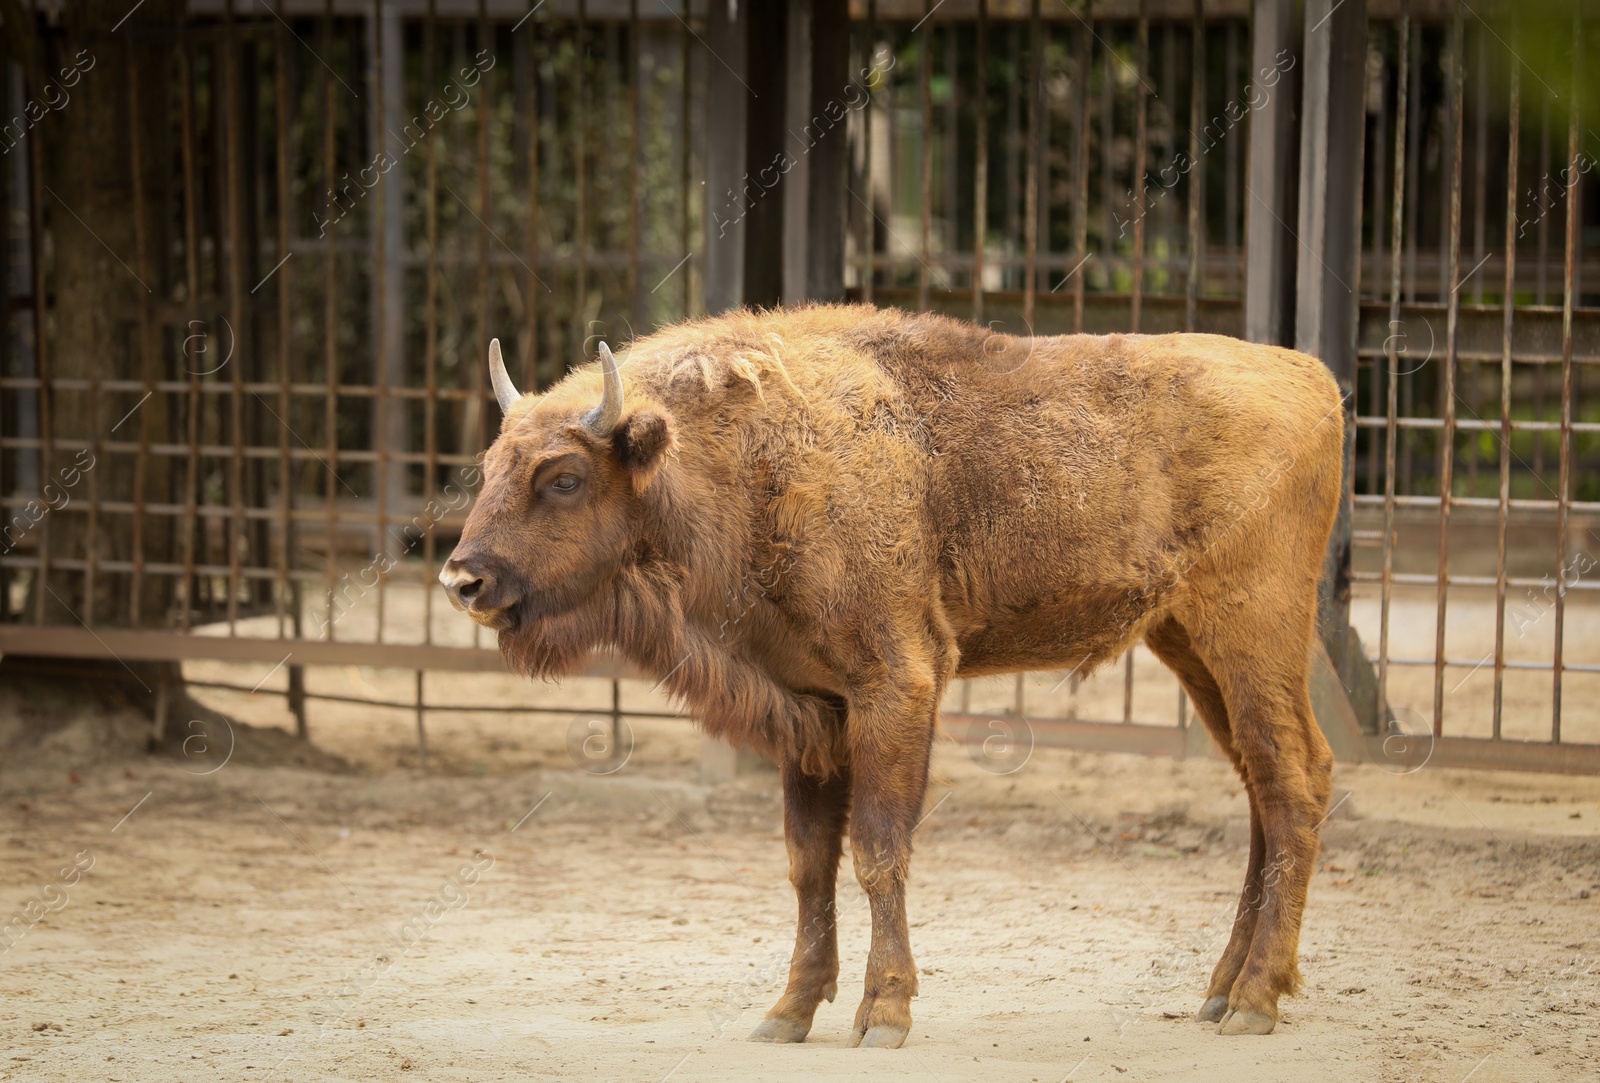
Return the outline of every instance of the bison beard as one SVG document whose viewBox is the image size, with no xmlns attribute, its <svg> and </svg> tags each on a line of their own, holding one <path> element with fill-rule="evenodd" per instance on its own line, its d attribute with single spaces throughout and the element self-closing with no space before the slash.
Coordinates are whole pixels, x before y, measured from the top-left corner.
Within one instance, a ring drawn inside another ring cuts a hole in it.
<svg viewBox="0 0 1600 1083">
<path fill-rule="evenodd" d="M 680 701 L 700 707 L 695 719 L 704 732 L 758 752 L 777 763 L 798 762 L 806 774 L 827 778 L 843 763 L 844 701 L 836 695 L 798 692 L 781 687 L 752 663 L 729 653 L 721 639 L 686 621 L 674 584 L 637 566 L 620 572 L 612 595 L 593 605 L 520 625 L 499 634 L 499 648 L 518 673 L 551 680 L 579 669 L 597 645 L 612 645 L 646 672 L 664 674 L 660 686 Z"/>
<path fill-rule="evenodd" d="M 525 675 L 553 678 L 580 669 L 593 649 L 613 648 L 659 679 L 707 731 L 769 755 L 782 769 L 790 876 L 799 901 L 799 927 L 787 989 L 752 1038 L 803 1041 L 819 1004 L 838 991 L 834 893 L 845 830 L 872 915 L 872 945 L 850 1044 L 899 1046 L 908 1035 L 917 983 L 905 910 L 905 885 L 942 695 L 951 679 L 1045 668 L 1086 672 L 1141 640 L 1176 673 L 1202 721 L 1243 779 L 1250 803 L 1251 847 L 1236 920 L 1198 1016 L 1225 1034 L 1270 1033 L 1281 995 L 1297 991 L 1299 926 L 1331 786 L 1331 754 L 1311 711 L 1307 681 L 1322 560 L 1341 489 L 1344 410 L 1335 382 L 1313 357 L 1210 335 L 1015 338 L 942 317 L 846 306 L 820 306 L 687 322 L 635 343 L 620 370 L 609 352 L 538 397 L 517 395 L 494 343 L 490 371 L 506 422 L 485 460 L 485 484 L 441 577 L 454 605 L 497 632 L 506 659 Z"/>
</svg>

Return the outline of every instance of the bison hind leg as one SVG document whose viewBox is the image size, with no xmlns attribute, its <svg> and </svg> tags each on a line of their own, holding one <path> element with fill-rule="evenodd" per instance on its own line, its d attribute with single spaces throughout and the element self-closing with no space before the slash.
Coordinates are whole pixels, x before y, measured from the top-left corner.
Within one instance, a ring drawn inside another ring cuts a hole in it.
<svg viewBox="0 0 1600 1083">
<path fill-rule="evenodd" d="M 1313 598 L 1303 606 L 1287 606 L 1254 622 L 1234 620 L 1224 635 L 1194 642 L 1185 627 L 1170 618 L 1146 636 L 1151 649 L 1176 672 L 1194 702 L 1197 712 L 1243 779 L 1250 803 L 1251 840 L 1247 872 L 1230 939 L 1215 970 L 1198 1018 L 1218 1022 L 1220 1034 L 1269 1034 L 1278 1020 L 1278 997 L 1298 991 L 1301 981 L 1298 963 L 1299 935 L 1308 885 L 1319 848 L 1318 830 L 1331 790 L 1332 755 L 1311 711 L 1308 683 Z"/>
</svg>

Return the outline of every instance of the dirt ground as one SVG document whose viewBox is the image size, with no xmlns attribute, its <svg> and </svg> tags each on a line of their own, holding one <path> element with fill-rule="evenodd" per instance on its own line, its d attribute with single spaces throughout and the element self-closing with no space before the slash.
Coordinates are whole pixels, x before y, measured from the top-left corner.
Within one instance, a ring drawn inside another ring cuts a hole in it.
<svg viewBox="0 0 1600 1083">
<path fill-rule="evenodd" d="M 961 745 L 940 745 L 908 898 L 922 983 L 912 1040 L 899 1052 L 844 1048 L 863 974 L 869 926 L 862 892 L 847 875 L 841 892 L 841 993 L 798 1048 L 742 1041 L 781 990 L 794 928 L 775 774 L 756 772 L 713 788 L 697 782 L 699 739 L 684 722 L 634 720 L 626 763 L 608 775 L 583 770 L 583 716 L 431 715 L 431 774 L 416 769 L 415 732 L 405 712 L 314 704 L 312 754 L 287 734 L 281 699 L 219 692 L 206 697 L 236 720 L 233 733 L 202 731 L 177 756 L 145 757 L 113 718 L 57 720 L 44 742 L 20 739 L 16 704 L 0 702 L 0 916 L 9 916 L 0 959 L 0 1078 L 11 1080 L 501 1080 L 587 1078 L 630 1080 L 1226 1080 L 1526 1081 L 1600 1078 L 1600 779 L 1422 769 L 1402 776 L 1368 765 L 1338 772 L 1346 797 L 1326 826 L 1302 944 L 1306 986 L 1272 1037 L 1223 1039 L 1191 1019 L 1232 918 L 1247 836 L 1240 786 L 1218 760 L 1165 761 L 1038 749 L 1013 775 L 992 774 Z M 448 703 L 529 695 L 507 677 L 444 677 L 428 691 Z M 408 672 L 316 671 L 322 685 L 403 698 Z M 191 678 L 254 683 L 251 667 L 190 666 Z"/>
</svg>

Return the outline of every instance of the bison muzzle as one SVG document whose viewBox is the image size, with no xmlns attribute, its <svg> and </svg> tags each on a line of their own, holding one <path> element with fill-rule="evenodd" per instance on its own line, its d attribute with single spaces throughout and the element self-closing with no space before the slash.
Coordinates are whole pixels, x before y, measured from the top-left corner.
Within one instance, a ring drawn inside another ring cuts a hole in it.
<svg viewBox="0 0 1600 1083">
<path fill-rule="evenodd" d="M 727 315 L 671 327 L 633 344 L 621 366 L 609 352 L 540 395 L 519 396 L 494 344 L 489 364 L 505 422 L 485 458 L 483 488 L 440 578 L 454 605 L 497 633 L 502 653 L 520 673 L 552 678 L 580 668 L 593 649 L 612 648 L 661 681 L 705 729 L 779 763 L 799 928 L 786 991 L 752 1038 L 802 1041 L 820 1002 L 838 991 L 834 893 L 844 831 L 849 830 L 856 875 L 871 904 L 872 942 L 851 1044 L 898 1047 L 908 1035 L 917 983 L 903 901 L 913 833 L 921 813 L 941 698 L 951 679 L 1038 669 L 1092 669 L 1141 640 L 1175 672 L 1207 728 L 1239 772 L 1249 796 L 1251 845 L 1238 915 L 1198 1016 L 1229 1035 L 1272 1031 L 1281 995 L 1297 990 L 1299 927 L 1331 783 L 1332 756 L 1312 714 L 1308 686 L 1319 573 L 1340 493 L 1344 418 L 1337 385 L 1315 358 L 1211 335 L 1014 337 L 943 317 L 846 305 Z"/>
</svg>

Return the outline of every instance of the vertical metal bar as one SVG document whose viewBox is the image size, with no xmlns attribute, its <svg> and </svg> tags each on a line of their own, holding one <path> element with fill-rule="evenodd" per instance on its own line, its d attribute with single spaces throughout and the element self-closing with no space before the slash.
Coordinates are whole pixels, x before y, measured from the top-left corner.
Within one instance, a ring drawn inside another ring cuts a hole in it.
<svg viewBox="0 0 1600 1083">
<path fill-rule="evenodd" d="M 240 138 L 239 82 L 236 34 L 231 3 L 225 9 L 223 52 L 224 99 L 227 132 L 225 143 L 228 252 L 226 260 L 229 322 L 234 336 L 245 334 L 244 290 L 245 256 Z M 244 499 L 244 358 L 237 353 L 230 365 L 231 389 L 229 394 L 231 446 L 229 463 L 228 580 L 227 618 L 230 637 L 237 634 L 238 601 L 241 585 L 242 548 L 245 542 Z"/>
<path fill-rule="evenodd" d="M 389 422 L 391 374 L 389 368 L 387 321 L 388 240 L 386 198 L 373 199 L 373 288 L 376 299 L 373 333 L 374 347 L 373 369 L 375 386 L 374 432 L 376 444 L 376 459 L 374 483 L 378 541 L 375 554 L 389 558 L 389 481 L 392 434 Z M 386 63 L 404 61 L 384 55 L 386 33 L 383 0 L 372 0 L 371 33 L 374 45 L 370 86 L 374 87 L 373 146 L 378 154 L 386 154 Z M 386 600 L 389 559 L 384 559 L 377 568 L 375 641 L 383 643 L 387 611 Z M 486 86 L 479 99 L 489 96 Z"/>
<path fill-rule="evenodd" d="M 918 311 L 926 311 L 928 306 L 931 272 L 929 261 L 931 257 L 932 131 L 932 102 L 931 91 L 934 26 L 929 22 L 925 39 L 919 46 L 919 88 L 921 129 L 919 135 L 919 202 L 920 254 L 918 276 Z M 923 0 L 924 21 L 932 17 L 932 0 Z"/>
<path fill-rule="evenodd" d="M 1143 78 L 1148 69 L 1149 25 L 1146 0 L 1140 0 L 1136 36 L 1135 75 L 1139 85 L 1136 91 L 1136 114 L 1134 160 L 1134 204 L 1130 331 L 1136 333 L 1140 332 L 1144 267 L 1146 182 L 1146 163 L 1148 132 L 1148 102 Z"/>
<path fill-rule="evenodd" d="M 1402 0 L 1398 32 L 1393 188 L 1390 230 L 1390 297 L 1388 333 L 1385 342 L 1386 367 L 1386 404 L 1382 566 L 1378 660 L 1378 706 L 1381 724 L 1388 719 L 1388 669 L 1395 531 L 1398 376 L 1398 347 L 1402 285 L 1403 238 L 1408 142 L 1408 102 L 1410 71 L 1410 0 Z"/>
<path fill-rule="evenodd" d="M 587 309 L 588 217 L 587 123 L 588 101 L 588 33 L 586 0 L 578 0 L 575 33 L 575 61 L 574 158 L 576 201 L 573 226 L 576 252 L 576 281 L 574 299 L 574 318 L 575 348 L 581 354 L 586 354 L 586 328 L 582 322 Z"/>
<path fill-rule="evenodd" d="M 693 92 L 689 18 L 691 14 L 686 4 L 684 19 L 680 21 L 680 42 L 681 92 L 680 111 L 681 134 L 680 153 L 680 179 L 681 191 L 680 246 L 685 253 L 685 259 L 693 251 L 691 237 L 692 215 L 692 106 Z M 682 318 L 688 318 L 693 313 L 693 260 L 683 270 L 682 299 Z M 870 124 L 870 102 L 864 114 Z"/>
<path fill-rule="evenodd" d="M 862 247 L 862 265 L 861 296 L 864 303 L 872 304 L 875 273 L 874 251 L 876 236 L 876 222 L 873 207 L 875 195 L 875 179 L 872 128 L 872 119 L 876 108 L 873 96 L 874 89 L 870 84 L 867 88 L 868 100 L 864 112 L 864 160 L 865 214 L 864 243 Z M 876 70 L 877 45 L 876 30 L 876 0 L 868 0 L 867 7 L 866 38 L 870 69 Z M 886 73 L 880 77 L 888 90 L 889 77 Z"/>
<path fill-rule="evenodd" d="M 1075 333 L 1083 333 L 1087 269 L 1089 134 L 1090 122 L 1089 115 L 1090 87 L 1092 79 L 1092 46 L 1093 0 L 1085 0 L 1083 12 L 1076 33 L 1075 62 L 1075 87 L 1077 103 L 1073 173 L 1074 185 L 1073 221 L 1074 225 L 1073 257 L 1075 262 L 1073 286 L 1073 329 Z"/>
<path fill-rule="evenodd" d="M 424 324 L 424 453 L 425 457 L 423 487 L 425 506 L 433 503 L 438 481 L 438 414 L 439 388 L 437 371 L 438 351 L 438 165 L 434 139 L 424 142 L 426 195 L 424 211 L 426 242 Z M 436 560 L 436 531 L 430 530 L 424 533 L 424 573 L 423 610 L 425 627 L 424 642 L 432 644 L 434 591 L 432 587 Z M 424 29 L 424 85 L 429 93 L 436 84 L 437 0 L 428 0 Z M 534 185 L 533 198 L 537 203 L 537 189 Z"/>
<path fill-rule="evenodd" d="M 622 721 L 620 686 L 620 680 L 614 677 L 611 682 L 611 736 L 610 753 L 613 761 L 620 760 L 622 753 L 621 731 Z"/>
<path fill-rule="evenodd" d="M 286 699 L 288 707 L 295 720 L 297 737 L 302 740 L 309 740 L 306 706 L 306 694 L 304 678 L 304 666 L 292 664 L 287 667 L 288 678 Z"/>
<path fill-rule="evenodd" d="M 1023 320 L 1031 335 L 1035 323 L 1039 218 L 1042 124 L 1042 75 L 1045 44 L 1041 20 L 1040 0 L 1032 0 L 1029 25 L 1028 120 L 1024 184 L 1024 218 L 1025 258 L 1023 300 Z"/>
<path fill-rule="evenodd" d="M 952 289 L 955 284 L 954 261 L 959 235 L 959 198 L 962 155 L 960 118 L 963 89 L 960 84 L 960 43 L 963 37 L 956 26 L 948 26 L 945 32 L 945 80 L 946 90 L 944 116 L 942 128 L 942 170 L 945 186 L 941 199 L 941 216 L 944 226 L 942 250 L 947 261 L 945 265 L 945 286 Z"/>
<path fill-rule="evenodd" d="M 1487 177 L 1488 69 L 1486 56 L 1487 35 L 1480 30 L 1476 37 L 1476 111 L 1474 178 L 1474 222 L 1473 267 L 1479 266 L 1486 257 L 1485 250 L 1487 225 L 1486 210 L 1488 203 Z M 1473 302 L 1481 305 L 1484 295 L 1484 284 L 1488 275 L 1474 275 L 1473 280 Z M 1470 465 L 1475 479 L 1477 468 L 1477 456 L 1474 451 Z M 1479 365 L 1474 365 L 1474 392 L 1476 388 Z"/>
<path fill-rule="evenodd" d="M 186 295 L 191 305 L 197 304 L 200 292 L 199 190 L 197 174 L 193 52 L 184 24 L 180 24 L 180 69 L 182 108 L 182 152 L 185 218 L 185 255 Z M 182 522 L 183 602 L 179 628 L 187 632 L 194 612 L 197 581 L 196 561 L 197 507 L 200 482 L 200 418 L 204 407 L 198 370 L 186 369 L 189 376 L 185 424 L 187 448 Z"/>
<path fill-rule="evenodd" d="M 1120 234 L 1115 228 L 1114 155 L 1111 150 L 1115 143 L 1115 99 L 1116 85 L 1113 70 L 1119 58 L 1108 41 L 1102 43 L 1102 68 L 1104 84 L 1100 113 L 1100 165 L 1102 258 L 1105 266 L 1104 285 L 1108 292 L 1116 289 L 1114 269 L 1117 259 L 1117 244 Z"/>
<path fill-rule="evenodd" d="M 50 371 L 48 346 L 49 328 L 46 306 L 46 288 L 43 264 L 44 230 L 42 200 L 44 189 L 41 147 L 37 139 L 29 141 L 26 149 L 28 170 L 29 238 L 35 371 L 38 382 L 37 399 L 39 414 L 40 448 L 38 458 L 38 485 L 41 496 L 53 472 L 54 428 L 53 420 L 54 392 Z M 45 515 L 40 523 L 36 579 L 34 586 L 34 622 L 39 625 L 44 624 L 44 607 L 48 589 L 52 526 L 51 516 Z"/>
<path fill-rule="evenodd" d="M 477 124 L 477 165 L 479 216 L 485 227 L 479 231 L 478 263 L 477 334 L 476 352 L 469 368 L 472 373 L 475 400 L 478 404 L 479 430 L 477 447 L 486 447 L 489 442 L 489 432 L 484 360 L 488 354 L 491 280 L 489 261 L 490 231 L 492 227 L 492 213 L 489 164 L 490 126 L 489 94 L 486 90 L 478 95 Z M 477 13 L 476 43 L 479 49 L 490 49 L 492 42 L 485 0 L 478 0 Z"/>
<path fill-rule="evenodd" d="M 152 279 L 149 256 L 150 242 L 146 226 L 145 164 L 141 122 L 142 106 L 139 93 L 138 51 L 130 48 L 127 55 L 130 155 L 137 263 L 141 280 L 148 282 Z M 133 479 L 133 498 L 134 512 L 131 525 L 132 571 L 129 596 L 129 626 L 137 628 L 142 625 L 142 593 L 145 559 L 144 521 L 146 514 L 145 492 L 150 440 L 146 413 L 141 411 Z M 145 399 L 155 394 L 152 378 L 156 363 L 152 348 L 153 322 L 151 295 L 148 291 L 139 296 L 138 332 L 139 340 L 138 358 Z"/>
<path fill-rule="evenodd" d="M 1131 724 L 1133 719 L 1134 661 L 1134 648 L 1129 648 L 1124 655 L 1124 669 L 1122 719 L 1123 724 Z"/>
<path fill-rule="evenodd" d="M 1503 312 L 1500 401 L 1499 496 L 1497 522 L 1494 676 L 1492 715 L 1492 738 L 1502 737 L 1506 583 L 1507 575 L 1507 539 L 1511 470 L 1511 421 L 1513 326 L 1515 303 L 1515 261 L 1517 237 L 1518 173 L 1520 122 L 1520 63 L 1514 60 L 1509 66 L 1508 152 L 1505 239 L 1505 263 L 1502 304 Z M 1514 56 L 1519 41 L 1517 16 L 1513 10 L 1511 37 Z"/>
<path fill-rule="evenodd" d="M 1019 718 L 1025 716 L 1025 675 L 1022 671 L 1014 675 L 1013 704 L 1012 713 Z"/>
<path fill-rule="evenodd" d="M 301 616 L 297 584 L 291 584 L 290 570 L 293 548 L 293 525 L 294 476 L 289 444 L 292 404 L 292 373 L 291 268 L 284 262 L 274 276 L 277 295 L 277 323 L 279 380 L 278 411 L 282 423 L 277 426 L 280 534 L 277 575 L 278 604 L 278 636 L 285 636 L 285 606 L 292 603 L 294 608 L 291 624 L 296 639 L 301 633 Z M 278 20 L 274 35 L 275 49 L 276 169 L 278 216 L 277 229 L 277 260 L 288 259 L 292 207 L 289 129 L 290 125 L 289 35 L 284 16 L 284 0 L 277 0 Z"/>
<path fill-rule="evenodd" d="M 1557 504 L 1558 562 L 1554 621 L 1551 743 L 1561 742 L 1565 607 L 1570 545 L 1570 497 L 1572 485 L 1573 309 L 1578 302 L 1576 276 L 1579 253 L 1581 208 L 1579 129 L 1580 58 L 1582 54 L 1581 5 L 1573 4 L 1573 68 L 1569 115 L 1562 338 L 1562 371 Z"/>
<path fill-rule="evenodd" d="M 1408 246 L 1405 267 L 1405 298 L 1414 303 L 1418 298 L 1417 283 L 1420 242 L 1419 221 L 1421 202 L 1421 161 L 1420 144 L 1423 136 L 1421 116 L 1422 101 L 1421 82 L 1421 43 L 1423 35 L 1420 31 L 1412 37 L 1408 62 L 1413 83 L 1408 92 L 1410 110 L 1406 126 L 1409 133 L 1406 156 L 1408 162 L 1407 187 L 1413 194 L 1409 207 L 1404 237 Z M 1409 474 L 1409 455 L 1404 461 Z"/>
<path fill-rule="evenodd" d="M 629 310 L 636 328 L 641 322 L 640 263 L 641 218 L 640 205 L 640 160 L 642 156 L 639 83 L 640 79 L 640 29 L 638 0 L 630 0 L 629 17 L 629 63 L 628 104 L 630 120 L 629 214 Z"/>
<path fill-rule="evenodd" d="M 987 63 L 988 33 L 988 0 L 978 0 L 976 32 L 974 109 L 975 121 L 973 284 L 973 321 L 982 324 L 984 317 L 984 284 L 986 245 L 988 226 L 988 67 Z"/>
<path fill-rule="evenodd" d="M 324 276 L 325 428 L 325 460 L 327 464 L 325 483 L 325 584 L 327 608 L 323 638 L 335 640 L 334 586 L 337 556 L 337 500 L 338 438 L 337 425 L 339 370 L 337 355 L 337 251 L 334 230 L 329 229 L 326 240 Z M 324 63 L 322 78 L 324 109 L 324 167 L 330 196 L 336 196 L 337 163 L 336 112 L 334 103 L 332 73 Z M 323 56 L 330 56 L 333 36 L 333 0 L 326 0 L 322 28 Z"/>
<path fill-rule="evenodd" d="M 87 514 L 86 518 L 84 592 L 81 618 L 86 626 L 92 628 L 96 622 L 96 596 L 99 549 L 98 545 L 99 503 L 98 472 L 90 470 L 86 477 Z M 88 441 L 91 449 L 92 461 L 98 463 L 103 453 L 99 427 L 100 381 L 98 368 L 91 368 L 88 393 Z"/>
<path fill-rule="evenodd" d="M 1224 246 L 1230 257 L 1229 269 L 1224 280 L 1224 288 L 1230 295 L 1237 291 L 1242 280 L 1242 258 L 1239 246 L 1239 193 L 1240 140 L 1230 138 L 1226 143 L 1224 159 Z M 1225 86 L 1231 95 L 1239 85 L 1239 21 L 1230 19 L 1226 24 Z"/>
<path fill-rule="evenodd" d="M 429 771 L 429 758 L 427 738 L 425 726 L 425 715 L 424 670 L 419 669 L 415 671 L 415 720 L 418 742 L 420 771 L 426 775 Z"/>
<path fill-rule="evenodd" d="M 1186 305 L 1186 330 L 1193 332 L 1197 328 L 1199 298 L 1202 292 L 1204 228 L 1202 195 L 1204 171 L 1199 134 L 1203 126 L 1206 89 L 1205 67 L 1206 61 L 1205 26 L 1202 0 L 1193 0 L 1193 13 L 1191 67 L 1191 92 L 1188 187 L 1188 243 L 1189 251 Z"/>
<path fill-rule="evenodd" d="M 1456 424 L 1456 393 L 1455 380 L 1458 348 L 1461 214 L 1463 111 L 1464 77 L 1462 67 L 1463 10 L 1457 6 L 1452 26 L 1451 77 L 1450 84 L 1453 150 L 1451 154 L 1448 246 L 1448 270 L 1450 286 L 1447 296 L 1447 350 L 1444 365 L 1442 398 L 1444 415 L 1440 449 L 1438 565 L 1437 569 L 1433 717 L 1433 733 L 1437 737 L 1442 735 L 1443 711 L 1450 516 L 1451 512 Z"/>
<path fill-rule="evenodd" d="M 1370 160 L 1371 169 L 1367 184 L 1372 193 L 1370 244 L 1374 272 L 1381 277 L 1384 266 L 1384 184 L 1387 171 L 1387 149 L 1388 123 L 1391 114 L 1387 106 L 1388 57 L 1380 47 L 1378 54 L 1380 65 L 1377 110 L 1372 138 L 1374 152 Z M 1368 415 L 1380 416 L 1384 409 L 1384 382 L 1379 364 L 1374 360 L 1370 366 Z M 1379 440 L 1369 439 L 1366 466 L 1366 487 L 1369 492 L 1381 491 L 1380 468 L 1381 450 Z M 1382 285 L 1374 289 L 1374 297 L 1382 297 Z M 1358 357 L 1358 376 L 1361 362 Z M 1364 258 L 1358 251 L 1358 260 Z"/>
<path fill-rule="evenodd" d="M 527 0 L 530 9 L 524 17 L 529 21 L 527 55 L 529 94 L 527 109 L 528 226 L 527 241 L 529 275 L 525 286 L 525 335 L 521 336 L 523 345 L 524 385 L 536 393 L 541 390 L 538 361 L 538 278 L 540 206 L 540 141 L 541 131 L 540 101 L 539 22 L 532 19 L 540 0 Z"/>
<path fill-rule="evenodd" d="M 1547 169 L 1550 162 L 1550 127 L 1551 95 L 1545 94 L 1540 96 L 1541 103 L 1538 166 L 1536 171 L 1541 178 L 1536 199 L 1539 212 L 1536 233 L 1538 254 L 1536 272 L 1536 304 L 1542 306 L 1546 303 L 1547 288 L 1548 238 L 1548 207 L 1546 203 Z M 1542 391 L 1543 365 L 1535 369 L 1536 382 Z M 1535 457 L 1534 472 L 1541 477 L 1543 473 L 1541 458 Z M 1535 456 L 1542 456 L 1543 439 L 1535 440 Z M 1542 420 L 1542 393 L 1534 416 Z"/>
</svg>

